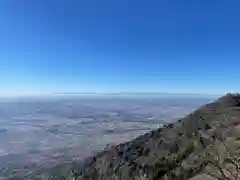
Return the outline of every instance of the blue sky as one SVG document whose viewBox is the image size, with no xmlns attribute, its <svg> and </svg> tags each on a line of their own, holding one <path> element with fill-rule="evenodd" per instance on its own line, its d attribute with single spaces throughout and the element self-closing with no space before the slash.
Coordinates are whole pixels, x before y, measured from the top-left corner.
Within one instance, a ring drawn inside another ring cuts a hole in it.
<svg viewBox="0 0 240 180">
<path fill-rule="evenodd" d="M 203 0 L 199 1 L 189 0 L 120 0 L 26 0 L 0 0 L 0 94 L 72 92 L 159 92 L 214 93 L 236 92 L 240 90 L 240 60 L 240 19 L 240 0 Z"/>
</svg>

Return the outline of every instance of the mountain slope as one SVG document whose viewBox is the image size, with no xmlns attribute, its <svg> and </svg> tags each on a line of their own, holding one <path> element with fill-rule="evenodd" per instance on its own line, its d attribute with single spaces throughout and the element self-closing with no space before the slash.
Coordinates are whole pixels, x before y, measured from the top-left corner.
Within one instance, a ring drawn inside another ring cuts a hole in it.
<svg viewBox="0 0 240 180">
<path fill-rule="evenodd" d="M 221 141 L 232 140 L 237 141 L 240 134 L 240 94 L 228 94 L 214 102 L 201 107 L 194 112 L 172 124 L 165 125 L 164 127 L 141 136 L 131 141 L 124 143 L 118 145 L 87 159 L 83 164 L 79 165 L 75 164 L 67 165 L 61 165 L 52 169 L 39 171 L 39 176 L 35 173 L 28 177 L 28 179 L 46 179 L 51 176 L 49 179 L 74 179 L 109 180 L 122 180 L 143 179 L 150 180 L 173 179 L 188 179 L 193 178 L 197 175 L 204 173 L 209 163 L 206 154 L 213 151 L 213 147 L 218 148 Z"/>
</svg>

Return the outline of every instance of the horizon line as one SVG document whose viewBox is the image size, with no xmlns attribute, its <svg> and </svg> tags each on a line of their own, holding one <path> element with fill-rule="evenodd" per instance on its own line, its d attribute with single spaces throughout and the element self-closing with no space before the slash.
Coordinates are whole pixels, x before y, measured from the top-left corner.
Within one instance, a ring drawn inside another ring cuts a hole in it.
<svg viewBox="0 0 240 180">
<path fill-rule="evenodd" d="M 144 95 L 153 95 L 158 96 L 156 95 L 163 96 L 215 96 L 213 97 L 222 96 L 227 94 L 229 93 L 197 93 L 193 92 L 191 93 L 185 92 L 187 93 L 179 92 L 137 92 L 129 92 L 125 91 L 127 92 L 64 92 L 46 93 L 31 93 L 13 94 L 0 94 L 0 98 L 8 98 L 35 97 L 40 97 L 59 96 L 76 96 L 78 95 L 89 96 L 93 95 L 91 96 L 112 95 L 118 96 L 131 95 L 135 95 L 139 96 Z"/>
</svg>

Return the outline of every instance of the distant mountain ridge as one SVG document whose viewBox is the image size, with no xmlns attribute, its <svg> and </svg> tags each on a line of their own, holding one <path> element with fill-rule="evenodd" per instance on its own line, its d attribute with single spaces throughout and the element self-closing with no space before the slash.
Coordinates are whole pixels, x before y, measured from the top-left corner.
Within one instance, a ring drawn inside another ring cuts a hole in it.
<svg viewBox="0 0 240 180">
<path fill-rule="evenodd" d="M 52 93 L 52 95 L 82 95 L 105 96 L 151 96 L 168 97 L 217 97 L 220 96 L 216 94 L 212 94 L 196 93 L 170 93 L 164 92 L 160 93 L 156 92 L 64 92 L 60 93 Z"/>
<path fill-rule="evenodd" d="M 23 179 L 73 179 L 78 180 L 82 179 L 91 180 L 171 180 L 197 179 L 200 175 L 200 179 L 212 179 L 205 175 L 209 165 L 209 160 L 206 155 L 210 152 L 213 152 L 212 148 L 216 147 L 217 150 L 221 143 L 217 140 L 221 138 L 224 142 L 230 140 L 234 142 L 238 142 L 240 135 L 240 94 L 228 94 L 209 104 L 204 105 L 184 118 L 178 120 L 177 122 L 165 125 L 164 127 L 147 133 L 131 141 L 114 146 L 87 159 L 82 163 L 77 164 L 75 163 L 64 164 L 50 169 L 43 169 L 31 174 Z"/>
</svg>

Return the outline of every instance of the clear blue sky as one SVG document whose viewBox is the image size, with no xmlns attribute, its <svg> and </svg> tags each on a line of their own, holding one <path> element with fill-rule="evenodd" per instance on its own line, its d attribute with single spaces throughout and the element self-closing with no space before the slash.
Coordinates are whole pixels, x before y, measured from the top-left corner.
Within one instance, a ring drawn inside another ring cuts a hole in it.
<svg viewBox="0 0 240 180">
<path fill-rule="evenodd" d="M 65 92 L 119 92 L 123 91 L 136 92 L 140 91 L 167 92 L 186 92 L 221 93 L 240 90 L 240 0 L 234 0 L 95 0 L 0 0 L 0 93 L 4 93 Z"/>
</svg>

